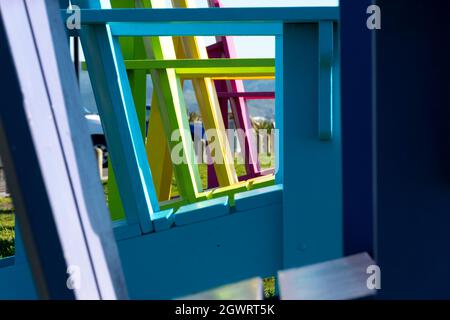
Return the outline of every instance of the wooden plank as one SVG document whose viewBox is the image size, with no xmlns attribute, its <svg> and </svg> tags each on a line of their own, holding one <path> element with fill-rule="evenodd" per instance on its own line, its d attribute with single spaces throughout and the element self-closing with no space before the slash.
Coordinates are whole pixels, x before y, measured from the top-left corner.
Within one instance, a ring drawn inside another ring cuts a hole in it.
<svg viewBox="0 0 450 320">
<path fill-rule="evenodd" d="M 284 246 L 284 266 L 287 268 L 315 263 L 342 257 L 343 251 L 342 206 L 342 142 L 340 134 L 341 127 L 339 94 L 340 86 L 338 41 L 335 42 L 335 54 L 333 58 L 334 73 L 333 82 L 333 126 L 335 135 L 333 139 L 325 141 L 319 139 L 317 122 L 318 106 L 318 81 L 319 59 L 317 52 L 319 28 L 317 24 L 286 24 L 282 41 L 282 82 L 277 84 L 277 100 L 281 97 L 282 121 L 282 162 L 276 175 L 282 170 L 282 182 L 283 186 Z M 277 127 L 281 119 L 277 118 Z M 337 34 L 337 25 L 334 30 Z"/>
<path fill-rule="evenodd" d="M 145 71 L 141 70 L 127 70 L 127 73 L 135 105 L 139 123 L 143 139 L 145 139 L 146 127 L 146 81 L 147 75 Z M 111 161 L 108 161 L 108 206 L 113 220 L 117 220 L 124 219 L 126 215 L 123 207 L 113 168 Z M 145 54 L 141 38 L 124 37 L 119 40 L 124 59 L 132 59 L 143 58 Z M 123 7 L 131 8 L 134 7 L 134 0 L 112 0 L 110 5 L 114 8 Z"/>
<path fill-rule="evenodd" d="M 181 207 L 175 214 L 175 225 L 180 226 L 184 225 L 198 222 L 219 217 L 230 213 L 230 209 L 228 205 L 228 197 L 225 196 L 211 200 L 202 201 L 189 205 Z"/>
<path fill-rule="evenodd" d="M 429 300 L 450 300 L 450 271 L 450 257 L 447 253 L 450 236 L 449 227 L 450 189 L 448 185 L 450 169 L 449 139 L 450 125 L 449 119 L 450 93 L 449 87 L 450 55 L 449 31 L 450 27 L 449 10 L 444 8 L 449 2 L 442 0 L 431 2 L 423 0 L 411 2 L 404 0 L 392 1 L 378 0 L 377 4 L 382 8 L 382 30 L 374 31 L 373 53 L 377 62 L 373 69 L 373 86 L 377 89 L 373 92 L 372 109 L 373 186 L 374 230 L 374 244 L 375 258 L 381 269 L 382 288 L 378 295 L 380 299 Z M 402 9 L 408 4 L 408 18 L 397 19 Z M 405 28 L 406 21 L 417 21 L 421 20 L 421 25 L 411 24 L 411 28 Z"/>
<path fill-rule="evenodd" d="M 230 206 L 234 206 L 234 200 L 235 196 L 242 192 L 273 186 L 275 184 L 275 180 L 273 175 L 268 174 L 268 175 L 252 178 L 245 181 L 241 181 L 229 186 L 223 187 L 219 187 L 209 190 L 204 191 L 198 194 L 197 193 L 196 201 L 201 201 L 219 198 L 225 196 L 229 196 L 229 202 Z M 179 208 L 184 205 L 189 204 L 182 199 L 176 199 L 173 201 L 169 201 L 161 204 L 161 208 L 165 209 L 172 208 Z"/>
<path fill-rule="evenodd" d="M 233 67 L 237 68 L 244 67 L 274 67 L 275 59 L 258 58 L 254 59 L 246 58 L 225 59 L 219 58 L 220 59 L 208 58 L 198 58 L 192 59 L 179 57 L 181 53 L 176 50 L 177 55 L 177 59 L 158 60 L 142 59 L 125 60 L 126 69 L 134 69 L 147 70 L 156 69 L 179 68 L 222 68 Z"/>
<path fill-rule="evenodd" d="M 208 141 L 214 146 L 214 166 L 217 178 L 220 186 L 228 186 L 238 182 L 236 171 L 234 165 L 234 157 L 227 137 L 220 107 L 213 81 L 208 78 L 208 74 L 203 74 L 200 78 L 193 78 L 192 82 L 201 114 Z M 201 59 L 208 60 L 207 51 L 202 39 L 197 37 L 181 37 L 180 39 L 184 53 L 184 57 L 190 59 Z M 193 2 L 188 0 L 172 0 L 172 3 L 175 8 L 186 8 L 193 7 Z M 214 137 L 208 136 L 210 131 L 214 131 Z M 209 67 L 206 69 L 211 70 L 214 68 Z M 200 70 L 204 71 L 206 70 L 200 67 Z"/>
<path fill-rule="evenodd" d="M 280 299 L 285 300 L 347 300 L 364 298 L 375 294 L 377 290 L 368 288 L 367 282 L 370 275 L 367 271 L 369 266 L 375 265 L 373 259 L 366 253 L 362 253 L 347 257 L 295 269 L 278 272 Z"/>
<path fill-rule="evenodd" d="M 152 97 L 152 101 L 148 128 L 146 148 L 148 160 L 152 171 L 153 179 L 159 202 L 160 201 L 170 200 L 172 184 L 172 177 L 173 173 L 172 162 L 168 144 L 168 140 L 166 136 L 160 112 L 160 108 L 156 94 L 154 90 Z"/>
<path fill-rule="evenodd" d="M 343 204 L 344 254 L 349 255 L 365 251 L 372 252 L 374 239 L 374 201 L 373 190 L 375 186 L 373 169 L 374 160 L 373 133 L 374 113 L 370 107 L 360 107 L 372 105 L 375 92 L 372 91 L 374 84 L 373 68 L 372 63 L 375 53 L 373 49 L 373 35 L 363 28 L 359 28 L 361 21 L 357 12 L 364 11 L 372 4 L 372 0 L 364 0 L 356 2 L 351 0 L 341 0 L 339 4 L 341 13 L 341 19 L 346 22 L 339 26 L 342 74 L 341 80 L 342 84 L 341 94 L 342 108 L 342 138 L 344 142 L 343 147 Z"/>
<path fill-rule="evenodd" d="M 234 98 L 243 98 L 246 100 L 260 100 L 275 99 L 275 93 L 273 92 L 218 92 L 218 97 L 221 98 L 229 98 L 227 99 Z"/>
<path fill-rule="evenodd" d="M 318 132 L 319 138 L 322 140 L 328 140 L 332 138 L 333 121 L 332 117 L 333 111 L 333 92 L 332 88 L 333 78 L 333 52 L 334 48 L 333 33 L 334 33 L 333 22 L 329 21 L 321 21 L 319 25 L 319 82 L 318 86 L 319 90 Z"/>
<path fill-rule="evenodd" d="M 240 193 L 235 195 L 235 206 L 236 210 L 241 211 L 249 210 L 250 208 L 261 207 L 280 202 L 282 201 L 282 195 L 283 185 L 275 185 L 245 192 Z"/>
<path fill-rule="evenodd" d="M 214 79 L 221 79 L 225 80 L 232 79 L 244 79 L 251 80 L 274 79 L 275 69 L 274 67 L 245 67 L 247 68 L 239 67 L 232 67 L 228 68 L 179 68 L 175 69 L 177 74 L 183 79 L 193 79 L 202 78 L 206 77 Z"/>
<path fill-rule="evenodd" d="M 285 153 L 284 148 L 284 136 L 285 138 L 284 129 L 284 89 L 283 91 L 284 83 L 284 43 L 283 36 L 275 36 L 275 54 L 276 58 L 275 67 L 276 72 L 275 79 L 275 92 L 276 96 L 275 105 L 275 117 L 276 125 L 279 130 L 275 132 L 275 140 L 274 138 L 275 146 L 275 180 L 276 184 L 284 184 L 284 157 Z"/>
<path fill-rule="evenodd" d="M 160 108 L 158 104 L 157 94 L 154 89 L 152 96 L 152 105 L 148 127 L 147 140 L 147 155 L 152 171 L 155 173 L 154 178 L 154 182 L 159 201 L 166 201 L 170 200 L 171 196 L 172 181 L 173 171 L 171 157 L 168 142 L 168 138 L 166 138 L 160 112 Z M 184 58 L 181 44 L 178 38 L 173 38 L 176 55 L 178 59 L 182 59 Z M 155 226 L 161 226 L 160 219 L 155 221 Z M 163 223 L 161 224 L 164 226 L 167 224 Z M 158 60 L 161 61 L 168 61 L 166 60 Z"/>
<path fill-rule="evenodd" d="M 142 234 L 139 224 L 135 224 L 131 225 L 124 219 L 120 220 L 117 220 L 113 221 L 113 227 L 114 235 L 116 240 L 120 240 L 139 236 Z"/>
<path fill-rule="evenodd" d="M 173 209 L 166 209 L 168 210 L 159 211 L 155 216 L 154 224 L 155 226 L 155 231 L 161 231 L 169 229 L 175 222 L 175 218 L 174 211 Z"/>
<path fill-rule="evenodd" d="M 277 22 L 273 23 L 267 23 L 245 22 L 240 23 L 236 22 L 218 22 L 174 23 L 162 23 L 150 22 L 140 23 L 136 22 L 132 23 L 123 23 L 111 22 L 111 31 L 114 36 L 174 36 L 214 36 L 218 34 L 223 34 L 239 36 L 246 36 L 250 35 L 257 36 L 269 36 L 281 34 L 282 24 Z M 87 23 L 84 19 L 82 23 Z"/>
<path fill-rule="evenodd" d="M 256 142 L 253 133 L 253 127 L 246 101 L 242 96 L 237 98 L 228 100 L 222 99 L 222 107 L 224 112 L 228 114 L 228 103 L 230 103 L 236 127 L 246 133 L 246 137 L 240 139 L 239 143 L 243 147 L 245 167 L 246 167 L 247 176 L 251 178 L 260 175 L 260 168 L 258 154 L 256 148 Z M 210 52 L 210 57 L 231 58 L 236 58 L 237 56 L 232 38 L 229 36 L 216 36 L 217 41 L 215 52 Z M 216 86 L 220 88 L 221 91 L 226 91 L 230 93 L 244 92 L 244 84 L 242 80 L 234 80 L 224 81 L 216 80 L 215 82 Z M 217 178 L 212 171 L 208 176 L 208 186 L 217 186 Z M 215 1 L 211 0 L 208 3 L 210 7 L 221 7 L 221 2 L 218 0 Z M 241 179 L 246 177 L 239 177 Z"/>
<path fill-rule="evenodd" d="M 263 280 L 258 277 L 247 280 L 241 281 L 237 283 L 226 285 L 221 287 L 198 293 L 192 294 L 175 300 L 263 300 L 264 296 Z"/>
<path fill-rule="evenodd" d="M 153 229 L 151 218 L 154 212 L 160 210 L 154 188 L 138 118 L 123 60 L 121 49 L 118 40 L 111 37 L 106 26 L 99 25 L 97 26 L 85 26 L 80 30 L 81 40 L 89 69 L 97 104 L 107 139 L 112 162 L 127 220 L 131 224 L 138 222 L 143 232 L 149 232 Z M 73 2 L 83 8 L 101 7 L 99 0 L 93 1 L 81 0 Z"/>
<path fill-rule="evenodd" d="M 229 24 L 250 21 L 273 23 L 283 22 L 286 23 L 315 23 L 322 20 L 334 21 L 338 21 L 339 17 L 339 7 L 298 7 L 244 8 L 221 8 L 221 10 L 217 10 L 213 8 L 193 8 L 185 9 L 176 8 L 164 9 L 163 7 L 156 10 L 146 9 L 142 9 L 138 11 L 131 9 L 99 10 L 91 9 L 81 11 L 83 23 L 88 24 L 104 24 L 110 22 L 146 22 L 150 21 L 155 22 L 169 22 L 180 26 L 180 29 L 187 26 L 181 22 L 218 22 L 233 21 Z M 223 35 L 229 35 L 225 33 L 217 33 Z"/>
<path fill-rule="evenodd" d="M 165 134 L 168 139 L 169 145 L 169 149 L 173 152 L 181 148 L 180 163 L 174 164 L 174 172 L 181 196 L 185 199 L 191 202 L 195 202 L 197 194 L 202 191 L 202 187 L 197 165 L 196 165 L 194 149 L 189 127 L 183 93 L 180 81 L 176 74 L 174 69 L 160 69 L 151 71 L 152 80 L 155 90 Z M 171 38 L 157 37 L 144 38 L 144 43 L 148 59 L 176 59 L 174 44 Z M 136 1 L 137 7 L 144 8 L 144 4 L 153 8 L 163 5 L 162 3 L 155 1 L 144 2 Z M 178 133 L 178 137 L 172 135 Z"/>
<path fill-rule="evenodd" d="M 1 23 L 0 40 L 3 45 L 0 49 L 4 78 L 1 95 L 5 99 L 10 99 L 0 110 L 1 119 L 0 136 L 3 156 L 26 249 L 40 298 L 71 299 L 123 299 L 128 296 L 101 186 L 96 170 L 92 147 L 82 110 L 77 85 L 66 36 L 58 10 L 58 2 L 39 0 L 14 2 L 2 0 L 0 4 Z M 82 271 L 82 276 L 70 287 L 67 273 L 69 269 Z M 16 271 L 25 278 L 26 274 L 12 267 Z M 42 210 L 36 216 L 36 207 Z"/>
</svg>

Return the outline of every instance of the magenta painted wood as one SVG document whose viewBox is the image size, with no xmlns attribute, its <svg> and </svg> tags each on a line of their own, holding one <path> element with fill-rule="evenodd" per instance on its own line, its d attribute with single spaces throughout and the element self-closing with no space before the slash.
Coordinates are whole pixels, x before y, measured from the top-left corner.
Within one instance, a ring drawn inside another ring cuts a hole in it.
<svg viewBox="0 0 450 320">
<path fill-rule="evenodd" d="M 243 98 L 246 100 L 260 100 L 275 99 L 275 93 L 273 92 L 218 92 L 217 94 L 219 98 Z"/>
<path fill-rule="evenodd" d="M 225 127 L 229 129 L 228 116 L 228 101 L 230 101 L 231 109 L 234 117 L 236 129 L 240 129 L 246 132 L 251 132 L 252 128 L 251 120 L 246 102 L 247 99 L 274 99 L 276 95 L 272 92 L 248 93 L 245 92 L 244 85 L 242 80 L 215 80 L 216 91 L 219 93 L 219 101 L 225 123 Z M 247 175 L 238 178 L 240 181 L 263 175 L 274 171 L 261 171 L 258 158 L 258 154 L 255 141 L 255 137 L 249 133 L 245 142 L 240 146 L 244 148 L 245 154 L 245 163 Z M 217 36 L 217 43 L 208 47 L 208 54 L 210 58 L 233 58 L 237 57 L 235 50 L 233 41 L 231 37 L 223 36 Z M 218 183 L 213 166 L 209 164 L 208 169 L 208 188 L 218 187 Z M 208 0 L 209 7 L 221 7 L 221 0 Z"/>
</svg>

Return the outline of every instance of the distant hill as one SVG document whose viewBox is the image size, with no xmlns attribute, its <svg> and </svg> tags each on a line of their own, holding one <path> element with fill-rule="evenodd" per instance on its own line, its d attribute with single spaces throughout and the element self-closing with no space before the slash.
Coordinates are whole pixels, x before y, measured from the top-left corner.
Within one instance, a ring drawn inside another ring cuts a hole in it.
<svg viewBox="0 0 450 320">
<path fill-rule="evenodd" d="M 268 120 L 274 120 L 274 100 L 254 100 L 252 101 L 248 101 L 248 106 L 251 117 L 255 117 L 264 118 Z M 92 90 L 89 78 L 88 73 L 85 71 L 80 73 L 80 86 L 83 106 L 93 113 L 97 113 L 97 109 L 95 103 L 95 99 Z M 244 82 L 245 89 L 249 92 L 268 91 L 274 91 L 274 80 L 249 80 Z M 186 81 L 185 83 L 184 92 L 186 104 L 188 112 L 195 112 L 199 113 L 198 104 L 197 106 L 195 95 L 191 81 Z M 151 81 L 147 81 L 147 104 L 150 105 L 151 101 L 152 85 Z"/>
</svg>

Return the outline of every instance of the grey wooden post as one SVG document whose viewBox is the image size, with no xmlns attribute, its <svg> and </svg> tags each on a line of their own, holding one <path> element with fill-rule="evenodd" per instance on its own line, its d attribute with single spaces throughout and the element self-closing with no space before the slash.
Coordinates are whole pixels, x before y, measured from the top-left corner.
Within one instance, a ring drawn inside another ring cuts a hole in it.
<svg viewBox="0 0 450 320">
<path fill-rule="evenodd" d="M 2 64 L 2 81 L 5 85 L 0 88 L 0 95 L 6 100 L 0 109 L 0 145 L 11 192 L 13 196 L 26 250 L 40 298 L 74 299 L 127 299 L 127 293 L 118 253 L 99 178 L 96 172 L 95 159 L 81 107 L 79 94 L 63 23 L 60 17 L 59 0 L 0 0 L 0 60 Z"/>
</svg>

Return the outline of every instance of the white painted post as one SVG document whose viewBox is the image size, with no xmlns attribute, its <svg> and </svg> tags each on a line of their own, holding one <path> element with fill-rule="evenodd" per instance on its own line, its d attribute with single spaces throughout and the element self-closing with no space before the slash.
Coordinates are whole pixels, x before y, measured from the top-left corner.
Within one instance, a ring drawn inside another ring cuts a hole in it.
<svg viewBox="0 0 450 320">
<path fill-rule="evenodd" d="M 103 171 L 103 151 L 99 148 L 97 147 L 95 148 L 96 150 L 97 164 L 99 172 L 100 179 L 103 181 L 104 180 Z"/>
</svg>

